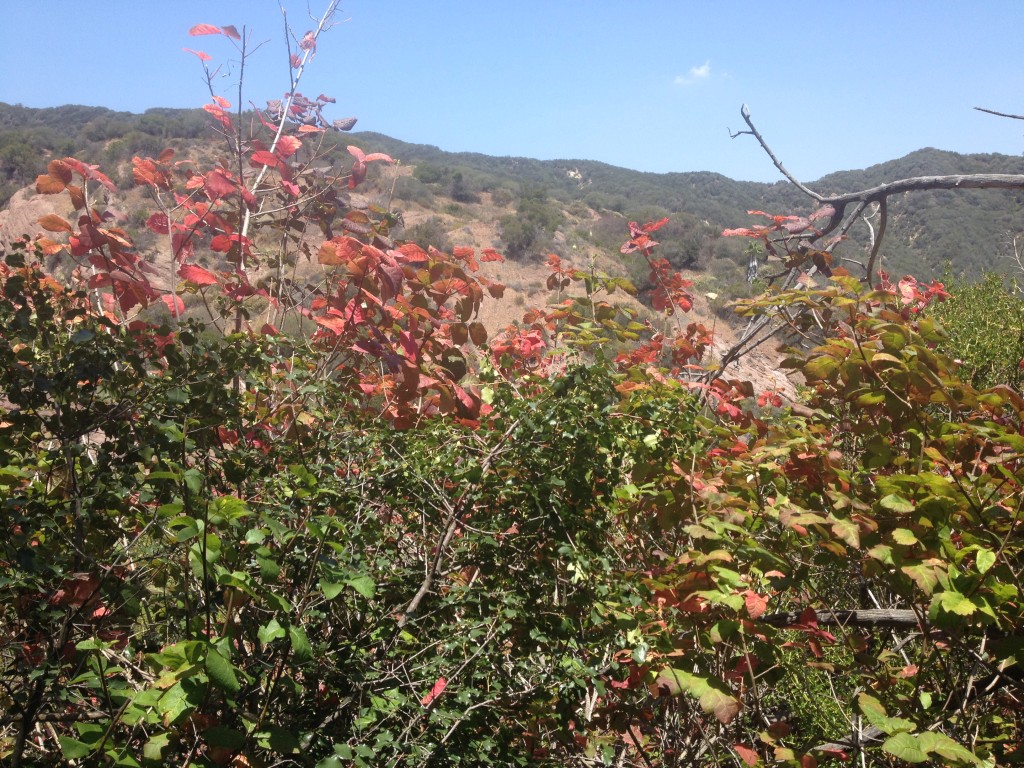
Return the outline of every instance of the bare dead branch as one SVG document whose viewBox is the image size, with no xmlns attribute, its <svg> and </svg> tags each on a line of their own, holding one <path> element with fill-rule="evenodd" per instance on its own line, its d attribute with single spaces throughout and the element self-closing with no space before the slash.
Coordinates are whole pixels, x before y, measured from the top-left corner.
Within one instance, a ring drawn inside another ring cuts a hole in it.
<svg viewBox="0 0 1024 768">
<path fill-rule="evenodd" d="M 1020 115 L 1005 113 L 985 108 L 979 107 L 974 107 L 975 110 L 994 115 L 1007 118 L 1020 120 L 1024 120 L 1024 116 Z"/>
<path fill-rule="evenodd" d="M 771 149 L 754 124 L 748 106 L 742 105 L 741 115 L 751 131 L 746 132 L 754 136 L 779 171 L 792 183 L 805 194 L 823 206 L 830 205 L 835 209 L 828 223 L 821 231 L 819 238 L 828 234 L 844 219 L 846 206 L 854 203 L 859 204 L 881 203 L 891 196 L 904 193 L 937 190 L 980 189 L 1024 189 L 1024 174 L 966 174 L 939 176 L 920 176 L 890 182 L 862 190 L 831 196 L 823 195 L 809 188 L 789 172 Z M 880 249 L 881 237 L 876 237 L 874 250 Z M 873 258 L 868 265 L 873 266 Z"/>
<path fill-rule="evenodd" d="M 732 138 L 744 134 L 753 135 L 781 173 L 792 183 L 807 195 L 820 202 L 824 202 L 824 198 L 820 195 L 807 187 L 788 171 L 771 149 L 752 121 L 751 115 L 748 107 L 745 103 L 741 108 L 741 115 L 750 130 L 731 134 Z"/>
<path fill-rule="evenodd" d="M 882 198 L 879 202 L 879 225 L 877 230 L 874 234 L 872 247 L 867 264 L 866 269 L 868 284 L 873 287 L 873 274 L 877 258 L 880 252 L 881 243 L 885 233 L 888 219 L 888 209 L 887 198 Z"/>
<path fill-rule="evenodd" d="M 978 189 L 1024 189 L 1024 174 L 960 174 L 956 175 L 914 177 L 891 182 L 867 189 L 849 193 L 821 198 L 823 202 L 838 206 L 860 201 L 879 202 L 884 198 L 901 193 L 937 190 Z"/>
<path fill-rule="evenodd" d="M 939 190 L 981 189 L 1024 189 L 1024 174 L 967 174 L 913 177 L 890 182 L 865 189 L 836 195 L 824 195 L 810 188 L 791 173 L 773 151 L 753 122 L 749 108 L 744 104 L 741 108 L 741 115 L 749 130 L 729 132 L 732 139 L 742 135 L 750 135 L 754 137 L 782 175 L 796 187 L 819 205 L 819 218 L 826 219 L 823 226 L 797 238 L 796 248 L 803 253 L 815 248 L 830 253 L 872 202 L 879 205 L 880 216 L 878 230 L 874 234 L 866 262 L 863 281 L 872 286 L 872 276 L 880 255 L 888 218 L 888 197 L 905 193 Z M 768 321 L 756 317 L 749 325 L 741 340 L 723 354 L 719 368 L 704 377 L 707 382 L 722 377 L 726 367 L 749 352 L 750 339 L 761 330 Z M 800 267 L 794 266 L 774 277 L 787 276 L 786 283 L 790 284 Z M 1017 119 L 1024 119 L 1024 116 L 1010 115 L 980 108 L 975 109 Z M 827 242 L 823 241 L 838 229 L 838 236 Z M 847 216 L 848 206 L 853 206 L 853 212 Z"/>
<path fill-rule="evenodd" d="M 850 626 L 895 628 L 896 627 L 916 627 L 920 624 L 918 615 L 912 609 L 876 609 L 842 610 L 835 611 L 826 609 L 816 611 L 816 620 L 818 624 L 830 626 Z M 789 611 L 762 616 L 758 622 L 781 628 L 791 627 L 801 623 L 801 611 Z"/>
</svg>

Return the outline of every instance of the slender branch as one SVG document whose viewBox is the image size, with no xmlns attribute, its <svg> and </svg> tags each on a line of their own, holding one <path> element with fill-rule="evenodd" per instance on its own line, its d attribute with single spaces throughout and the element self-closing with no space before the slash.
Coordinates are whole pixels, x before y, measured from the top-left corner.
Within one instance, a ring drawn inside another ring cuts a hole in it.
<svg viewBox="0 0 1024 768">
<path fill-rule="evenodd" d="M 912 177 L 883 184 L 864 190 L 833 196 L 818 198 L 823 204 L 842 205 L 858 201 L 877 202 L 884 198 L 900 193 L 936 190 L 977 189 L 1024 189 L 1024 174 L 959 174 L 953 175 Z"/>
<path fill-rule="evenodd" d="M 766 142 L 754 124 L 748 107 L 745 103 L 741 108 L 741 115 L 750 130 L 729 135 L 734 137 L 745 134 L 753 135 L 771 159 L 778 170 L 794 185 L 807 195 L 820 202 L 824 202 L 825 198 L 807 187 L 788 171 Z"/>
<path fill-rule="evenodd" d="M 885 233 L 888 219 L 888 211 L 887 198 L 882 198 L 879 202 L 879 223 L 877 231 L 874 234 L 872 247 L 866 267 L 867 278 L 869 286 L 873 288 L 873 277 L 875 264 L 880 251 L 881 243 Z"/>
<path fill-rule="evenodd" d="M 835 611 L 826 609 L 816 611 L 816 620 L 818 624 L 825 625 L 857 626 L 872 627 L 918 627 L 919 618 L 915 611 L 908 609 L 876 609 L 842 610 Z M 790 627 L 801 623 L 801 611 L 790 611 L 761 616 L 758 622 L 781 628 Z"/>
<path fill-rule="evenodd" d="M 1020 115 L 1005 113 L 981 107 L 974 107 L 975 110 L 986 113 L 1002 117 L 1010 118 L 1011 119 L 1024 120 L 1024 115 Z"/>
<path fill-rule="evenodd" d="M 890 196 L 903 193 L 936 190 L 979 189 L 1024 189 L 1024 174 L 967 174 L 911 177 L 848 193 L 830 196 L 822 195 L 809 188 L 788 171 L 771 149 L 754 124 L 747 106 L 743 105 L 740 113 L 750 130 L 730 135 L 736 136 L 746 134 L 754 136 L 779 171 L 802 192 L 822 205 L 832 205 L 835 209 L 827 226 L 822 229 L 821 237 L 834 229 L 844 216 L 846 205 L 853 203 L 881 202 Z M 880 242 L 881 238 L 876 238 L 876 247 Z"/>
<path fill-rule="evenodd" d="M 314 45 L 306 48 L 298 67 L 296 67 L 291 82 L 292 86 L 282 106 L 282 110 L 275 135 L 269 147 L 270 153 L 274 152 L 287 124 L 287 120 L 291 106 L 297 94 L 297 86 L 309 61 L 313 57 L 320 34 L 329 27 L 340 0 L 331 0 L 313 33 Z M 247 236 L 253 213 L 250 208 L 246 206 L 242 227 L 240 233 L 243 238 Z M 250 187 L 254 194 L 268 171 L 270 166 L 264 164 Z"/>
<path fill-rule="evenodd" d="M 402 612 L 395 629 L 400 630 L 416 615 L 420 605 L 432 589 L 435 580 L 440 572 L 446 550 L 458 527 L 460 521 L 469 508 L 471 495 L 467 490 L 456 503 L 450 507 L 443 526 L 443 534 L 435 549 L 434 555 L 423 580 L 415 594 Z M 481 477 L 486 477 L 494 460 L 505 448 L 509 440 L 518 428 L 520 423 L 518 419 L 511 424 L 498 442 L 481 463 Z"/>
<path fill-rule="evenodd" d="M 744 104 L 741 108 L 741 115 L 749 130 L 729 133 L 733 139 L 741 135 L 750 135 L 754 137 L 782 175 L 796 187 L 820 206 L 814 219 L 825 219 L 824 226 L 800 237 L 796 247 L 806 251 L 838 229 L 840 233 L 823 248 L 830 253 L 869 204 L 878 203 L 880 212 L 879 227 L 873 238 L 865 268 L 866 275 L 862 278 L 870 287 L 884 237 L 888 218 L 887 200 L 890 196 L 911 192 L 969 189 L 1024 189 L 1024 174 L 967 174 L 911 177 L 848 193 L 827 196 L 813 190 L 792 174 L 773 151 L 754 123 L 749 108 Z M 721 376 L 725 367 L 748 352 L 745 348 L 752 337 L 771 321 L 758 318 L 751 322 L 742 339 L 724 354 L 720 369 L 708 375 L 712 380 Z M 790 284 L 800 267 L 793 266 L 776 276 L 786 275 L 786 284 Z M 1023 119 L 1024 117 L 980 109 L 1001 116 Z M 854 212 L 847 217 L 847 207 L 854 205 Z"/>
</svg>

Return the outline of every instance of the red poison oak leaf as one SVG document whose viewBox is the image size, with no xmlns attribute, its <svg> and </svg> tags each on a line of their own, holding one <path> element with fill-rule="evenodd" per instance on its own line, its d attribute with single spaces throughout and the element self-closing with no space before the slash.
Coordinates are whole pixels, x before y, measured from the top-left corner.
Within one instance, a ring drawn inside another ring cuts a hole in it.
<svg viewBox="0 0 1024 768">
<path fill-rule="evenodd" d="M 219 27 L 208 24 L 197 24 L 190 28 L 189 33 L 190 36 L 196 36 L 218 34 L 222 34 L 223 30 Z"/>
<path fill-rule="evenodd" d="M 192 264 L 183 264 L 179 269 L 179 276 L 184 280 L 189 283 L 200 286 L 214 285 L 219 283 L 218 278 L 211 272 L 202 267 Z"/>
<path fill-rule="evenodd" d="M 442 676 L 437 679 L 430 691 L 421 698 L 421 704 L 426 707 L 430 705 L 433 701 L 443 693 L 447 685 L 447 680 Z"/>
<path fill-rule="evenodd" d="M 212 57 L 208 54 L 202 51 L 192 49 L 185 47 L 183 50 L 196 56 L 203 62 L 210 61 Z"/>
<path fill-rule="evenodd" d="M 371 162 L 378 161 L 382 161 L 392 163 L 393 159 L 389 155 L 382 153 L 372 153 L 368 155 L 364 153 L 361 149 L 350 144 L 347 148 L 348 152 L 355 158 L 349 182 L 349 188 L 353 189 L 366 178 L 366 165 Z"/>
<path fill-rule="evenodd" d="M 177 295 L 166 294 L 160 297 L 161 301 L 168 307 L 172 314 L 179 315 L 184 312 L 185 308 L 183 300 Z"/>
<path fill-rule="evenodd" d="M 294 136 L 284 135 L 279 139 L 275 152 L 279 158 L 286 159 L 294 154 L 302 145 L 301 140 Z"/>
<path fill-rule="evenodd" d="M 48 231 L 55 232 L 72 232 L 73 230 L 70 224 L 60 216 L 55 214 L 49 214 L 40 218 L 37 222 L 39 226 Z"/>
<path fill-rule="evenodd" d="M 759 757 L 755 750 L 747 746 L 739 744 L 735 744 L 733 748 L 745 764 L 751 768 L 757 765 Z"/>
</svg>

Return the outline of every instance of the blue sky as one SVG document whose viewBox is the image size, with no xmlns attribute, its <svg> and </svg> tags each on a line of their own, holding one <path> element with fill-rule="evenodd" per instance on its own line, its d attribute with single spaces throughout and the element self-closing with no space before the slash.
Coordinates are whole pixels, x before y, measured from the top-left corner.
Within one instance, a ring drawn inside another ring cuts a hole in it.
<svg viewBox="0 0 1024 768">
<path fill-rule="evenodd" d="M 300 89 L 310 97 L 322 92 L 338 99 L 331 117 L 359 117 L 357 129 L 378 131 L 406 141 L 433 144 L 447 150 L 554 159 L 592 159 L 652 172 L 711 170 L 739 179 L 773 181 L 779 176 L 749 136 L 731 141 L 726 130 L 741 128 L 740 105 L 747 102 L 760 129 L 792 172 L 810 181 L 832 171 L 870 166 L 929 145 L 958 152 L 1024 152 L 1024 123 L 976 113 L 974 105 L 1024 114 L 1024 3 L 1020 0 L 884 0 L 752 3 L 745 0 L 520 0 L 516 2 L 433 0 L 349 0 L 341 5 L 338 25 L 326 35 Z M 201 48 L 225 66 L 221 92 L 234 103 L 237 92 L 237 53 L 225 37 L 188 37 L 192 24 L 245 25 L 262 46 L 246 65 L 246 97 L 260 105 L 287 89 L 282 17 L 276 0 L 109 0 L 101 4 L 64 0 L 17 0 L 4 4 L 6 36 L 0 51 L 0 101 L 39 107 L 78 103 L 138 112 L 154 106 L 200 107 L 207 99 L 198 60 L 181 49 Z M 306 0 L 284 0 L 297 34 L 311 27 Z M 308 0 L 316 14 L 328 0 Z"/>
</svg>

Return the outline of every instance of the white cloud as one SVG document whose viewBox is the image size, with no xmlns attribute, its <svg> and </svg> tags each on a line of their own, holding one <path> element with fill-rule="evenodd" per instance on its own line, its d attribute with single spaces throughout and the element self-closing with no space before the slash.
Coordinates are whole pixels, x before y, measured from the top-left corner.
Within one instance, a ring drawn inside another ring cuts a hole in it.
<svg viewBox="0 0 1024 768">
<path fill-rule="evenodd" d="M 691 67 L 686 75 L 678 75 L 674 80 L 675 85 L 685 86 L 701 80 L 707 79 L 711 73 L 711 68 L 710 61 L 706 61 L 703 65 Z"/>
</svg>

